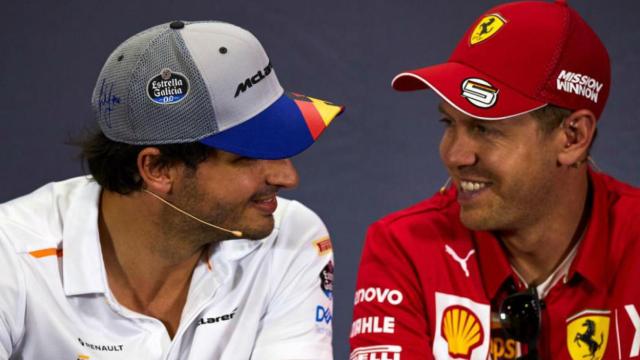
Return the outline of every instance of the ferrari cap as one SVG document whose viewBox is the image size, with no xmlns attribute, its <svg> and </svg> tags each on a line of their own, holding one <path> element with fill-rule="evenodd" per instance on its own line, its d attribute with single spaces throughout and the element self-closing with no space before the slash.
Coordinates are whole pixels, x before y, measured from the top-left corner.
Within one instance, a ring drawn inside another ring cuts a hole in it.
<svg viewBox="0 0 640 360">
<path fill-rule="evenodd" d="M 334 118 L 343 111 L 343 107 L 299 94 L 285 92 L 279 83 L 272 65 L 260 42 L 249 32 L 239 27 L 223 22 L 189 22 L 175 21 L 153 27 L 135 35 L 117 47 L 109 57 L 102 69 L 93 92 L 92 105 L 101 129 L 109 139 L 129 144 L 149 145 L 196 142 L 251 158 L 272 159 L 288 158 L 304 150 L 314 142 Z"/>
<path fill-rule="evenodd" d="M 458 44 L 448 62 L 402 73 L 393 78 L 392 85 L 395 89 L 405 91 L 431 88 L 455 108 L 472 117 L 488 120 L 498 120 L 529 112 L 549 104 L 573 110 L 590 109 L 598 119 L 606 103 L 610 88 L 610 65 L 608 53 L 600 39 L 581 17 L 562 0 L 554 2 L 536 1 L 513 2 L 497 6 L 489 10 L 473 23 Z"/>
</svg>

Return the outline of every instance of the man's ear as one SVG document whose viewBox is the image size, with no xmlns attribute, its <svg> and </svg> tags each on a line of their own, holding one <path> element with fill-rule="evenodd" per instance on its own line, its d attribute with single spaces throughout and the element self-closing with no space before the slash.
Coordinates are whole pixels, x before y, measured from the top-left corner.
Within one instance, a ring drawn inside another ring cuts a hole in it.
<svg viewBox="0 0 640 360">
<path fill-rule="evenodd" d="M 594 138 L 596 127 L 596 117 L 590 110 L 582 109 L 574 112 L 563 120 L 560 130 L 560 140 L 562 144 L 561 150 L 558 155 L 558 163 L 562 166 L 571 166 L 576 167 L 587 160 L 589 149 Z"/>
<path fill-rule="evenodd" d="M 146 147 L 139 152 L 137 158 L 137 166 L 139 174 L 143 182 L 143 187 L 148 190 L 156 194 L 167 194 L 171 192 L 176 173 L 172 166 L 164 164 L 161 164 L 157 161 L 161 154 L 160 150 L 155 147 Z"/>
</svg>

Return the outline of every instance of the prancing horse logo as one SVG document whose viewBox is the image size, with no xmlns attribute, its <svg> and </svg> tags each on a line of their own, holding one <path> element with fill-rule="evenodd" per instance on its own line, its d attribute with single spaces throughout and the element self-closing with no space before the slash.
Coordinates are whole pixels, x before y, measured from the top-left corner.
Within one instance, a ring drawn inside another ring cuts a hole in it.
<svg viewBox="0 0 640 360">
<path fill-rule="evenodd" d="M 595 359 L 596 353 L 602 345 L 604 341 L 604 336 L 601 332 L 600 343 L 597 343 L 593 338 L 596 332 L 596 326 L 594 321 L 590 319 L 586 319 L 582 326 L 587 328 L 584 333 L 577 333 L 574 339 L 574 343 L 581 347 L 580 342 L 585 343 L 588 347 L 589 351 L 589 355 L 590 359 Z"/>
<path fill-rule="evenodd" d="M 474 45 L 478 43 L 482 42 L 490 38 L 495 34 L 506 24 L 506 20 L 496 13 L 490 14 L 482 18 L 478 23 L 472 32 L 469 39 L 470 41 L 470 45 Z"/>
<path fill-rule="evenodd" d="M 489 26 L 495 22 L 495 18 L 490 18 L 485 22 L 480 24 L 480 26 L 482 29 L 480 33 L 479 32 L 479 36 L 481 36 L 485 34 L 488 34 L 492 29 L 489 28 Z"/>
</svg>

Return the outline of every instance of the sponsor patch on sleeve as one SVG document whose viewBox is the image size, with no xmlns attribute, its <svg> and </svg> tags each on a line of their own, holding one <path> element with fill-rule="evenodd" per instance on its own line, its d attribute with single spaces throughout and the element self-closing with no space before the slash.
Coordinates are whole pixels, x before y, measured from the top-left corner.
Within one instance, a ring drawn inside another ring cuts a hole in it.
<svg viewBox="0 0 640 360">
<path fill-rule="evenodd" d="M 332 299 L 333 287 L 333 278 L 334 268 L 333 261 L 330 260 L 321 271 L 319 275 L 320 279 L 320 285 L 323 292 L 328 298 Z"/>
<path fill-rule="evenodd" d="M 326 255 L 332 251 L 332 245 L 331 241 L 329 237 L 323 237 L 314 241 L 313 240 L 313 245 L 317 252 L 320 256 Z"/>
<path fill-rule="evenodd" d="M 317 305 L 315 319 L 317 323 L 324 323 L 328 325 L 332 322 L 332 317 L 333 319 L 331 307 L 326 307 L 322 305 Z"/>
</svg>

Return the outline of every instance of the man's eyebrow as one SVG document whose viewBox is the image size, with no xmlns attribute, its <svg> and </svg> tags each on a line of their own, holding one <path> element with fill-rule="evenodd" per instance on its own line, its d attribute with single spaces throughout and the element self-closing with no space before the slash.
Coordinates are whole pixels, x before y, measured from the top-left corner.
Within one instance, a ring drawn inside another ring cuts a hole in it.
<svg viewBox="0 0 640 360">
<path fill-rule="evenodd" d="M 438 110 L 442 115 L 449 116 L 450 118 L 450 114 L 448 114 L 444 107 L 442 102 L 438 104 Z"/>
</svg>

